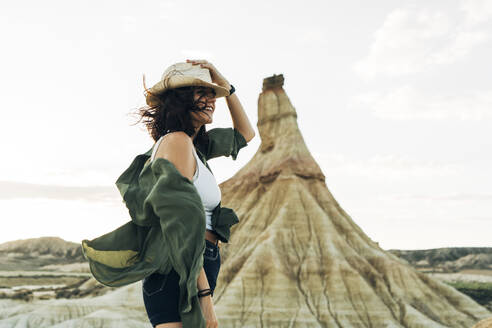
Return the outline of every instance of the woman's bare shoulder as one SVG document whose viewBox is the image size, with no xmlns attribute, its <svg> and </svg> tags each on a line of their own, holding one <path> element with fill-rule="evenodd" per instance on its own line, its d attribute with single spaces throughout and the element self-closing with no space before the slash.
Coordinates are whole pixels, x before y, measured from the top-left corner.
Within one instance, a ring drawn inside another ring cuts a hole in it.
<svg viewBox="0 0 492 328">
<path fill-rule="evenodd" d="M 195 162 L 192 151 L 193 143 L 191 137 L 182 131 L 177 131 L 166 134 L 161 141 L 155 155 L 156 158 L 164 158 L 173 163 L 180 173 L 191 181 L 195 170 Z"/>
</svg>

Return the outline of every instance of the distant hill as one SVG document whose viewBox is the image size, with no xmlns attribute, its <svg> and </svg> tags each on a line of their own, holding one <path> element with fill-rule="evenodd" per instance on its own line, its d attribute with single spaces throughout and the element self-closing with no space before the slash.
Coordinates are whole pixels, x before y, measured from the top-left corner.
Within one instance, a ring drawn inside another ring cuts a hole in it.
<svg viewBox="0 0 492 328">
<path fill-rule="evenodd" d="M 58 237 L 42 237 L 38 238 L 34 238 L 11 241 L 0 244 L 0 271 L 34 270 L 38 270 L 43 267 L 48 265 L 71 264 L 71 263 L 86 262 L 81 249 L 80 244 L 66 241 Z"/>
<path fill-rule="evenodd" d="M 86 263 L 79 243 L 70 242 L 58 237 L 42 237 L 38 238 L 23 239 L 11 241 L 0 244 L 0 271 L 21 270 L 42 270 L 65 265 L 68 269 L 72 263 Z M 429 270 L 441 272 L 457 272 L 464 269 L 475 269 L 492 270 L 492 247 L 453 247 L 449 248 L 443 248 L 416 250 L 405 250 L 393 249 L 387 250 L 406 261 L 415 268 L 422 269 L 428 268 Z"/>
<path fill-rule="evenodd" d="M 447 272 L 457 272 L 464 269 L 477 269 L 492 270 L 492 247 L 453 247 L 451 248 L 442 248 L 419 250 L 401 250 L 393 249 L 388 251 L 408 262 L 408 263 L 417 268 L 431 268 L 438 271 Z"/>
</svg>

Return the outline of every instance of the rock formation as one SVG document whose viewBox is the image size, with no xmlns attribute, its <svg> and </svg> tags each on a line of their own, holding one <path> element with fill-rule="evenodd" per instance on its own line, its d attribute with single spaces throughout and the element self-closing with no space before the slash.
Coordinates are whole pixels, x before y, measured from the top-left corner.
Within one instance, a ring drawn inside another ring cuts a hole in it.
<svg viewBox="0 0 492 328">
<path fill-rule="evenodd" d="M 472 327 L 473 328 L 492 328 L 492 317 L 487 319 L 482 320 Z"/>
<path fill-rule="evenodd" d="M 470 327 L 482 319 L 490 317 L 492 313 L 452 287 L 415 270 L 405 261 L 379 247 L 377 243 L 370 239 L 339 205 L 325 184 L 325 176 L 309 152 L 297 125 L 297 114 L 283 88 L 283 75 L 275 75 L 264 80 L 263 90 L 258 99 L 258 128 L 262 143 L 252 159 L 231 178 L 220 184 L 223 206 L 233 207 L 241 221 L 232 227 L 230 243 L 221 248 L 222 264 L 214 296 L 220 327 Z"/>
<path fill-rule="evenodd" d="M 39 300 L 31 302 L 19 302 L 12 300 L 0 300 L 0 327 L 49 327 L 64 328 L 85 327 L 104 328 L 111 327 L 138 328 L 151 327 L 144 308 L 141 293 L 141 282 L 137 282 L 104 295 L 91 298 Z"/>
</svg>

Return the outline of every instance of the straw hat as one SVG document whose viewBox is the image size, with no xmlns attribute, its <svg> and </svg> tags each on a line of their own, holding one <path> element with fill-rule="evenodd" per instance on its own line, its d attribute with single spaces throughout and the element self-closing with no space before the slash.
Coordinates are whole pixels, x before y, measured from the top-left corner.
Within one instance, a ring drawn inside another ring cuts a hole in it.
<svg viewBox="0 0 492 328">
<path fill-rule="evenodd" d="M 147 105 L 154 106 L 158 104 L 158 100 L 157 95 L 162 94 L 165 90 L 188 86 L 200 86 L 213 88 L 216 93 L 216 98 L 230 95 L 229 94 L 229 90 L 212 82 L 210 72 L 208 68 L 203 68 L 198 65 L 194 65 L 191 63 L 183 62 L 179 62 L 167 68 L 163 74 L 161 80 L 149 89 L 145 87 L 145 75 L 144 78 L 144 86 L 148 93 L 147 92 L 146 101 Z"/>
</svg>

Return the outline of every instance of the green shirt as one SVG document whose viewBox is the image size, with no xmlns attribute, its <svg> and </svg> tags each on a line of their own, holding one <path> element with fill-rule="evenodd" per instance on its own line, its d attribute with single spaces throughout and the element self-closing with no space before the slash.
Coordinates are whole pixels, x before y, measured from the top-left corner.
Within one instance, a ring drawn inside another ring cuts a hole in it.
<svg viewBox="0 0 492 328">
<path fill-rule="evenodd" d="M 166 276 L 173 268 L 180 275 L 179 286 L 180 290 L 179 309 L 184 327 L 205 327 L 205 321 L 199 304 L 198 295 L 197 280 L 203 264 L 203 255 L 205 248 L 205 213 L 202 201 L 194 184 L 177 170 L 173 163 L 164 158 L 157 157 L 151 162 L 152 147 L 148 151 L 135 157 L 131 164 L 115 182 L 130 213 L 131 220 L 113 231 L 91 240 L 82 239 L 82 250 L 85 257 L 89 262 L 91 272 L 95 279 L 106 286 L 116 287 L 130 284 L 143 279 L 156 271 Z M 196 150 L 200 158 L 208 168 L 207 160 L 221 156 L 231 156 L 234 161 L 240 149 L 247 145 L 246 140 L 235 128 L 215 128 L 208 131 L 209 139 L 208 147 L 197 145 Z M 219 203 L 212 213 L 212 227 L 217 233 L 220 240 L 227 243 L 230 236 L 230 227 L 240 221 L 232 209 L 224 207 Z"/>
</svg>

